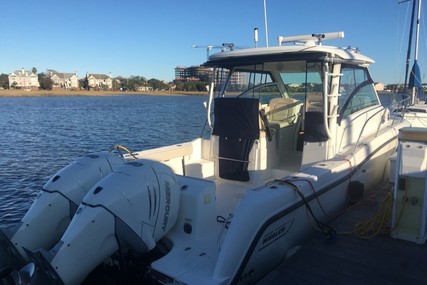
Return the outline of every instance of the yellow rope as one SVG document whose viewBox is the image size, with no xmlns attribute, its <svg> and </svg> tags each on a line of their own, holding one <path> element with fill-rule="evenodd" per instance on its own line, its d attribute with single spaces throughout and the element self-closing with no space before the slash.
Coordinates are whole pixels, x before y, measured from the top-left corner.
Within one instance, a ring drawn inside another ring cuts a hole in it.
<svg viewBox="0 0 427 285">
<path fill-rule="evenodd" d="M 387 225 L 391 219 L 394 201 L 393 195 L 394 193 L 394 187 L 387 193 L 386 199 L 382 203 L 379 210 L 375 216 L 370 219 L 366 221 L 360 222 L 355 225 L 353 230 L 354 234 L 360 238 L 365 239 L 369 239 L 374 237 L 380 234 L 389 234 L 398 226 L 405 208 L 406 203 L 403 203 L 393 228 Z M 404 193 L 403 199 L 406 199 L 407 195 L 407 188 L 405 188 Z"/>
<path fill-rule="evenodd" d="M 379 210 L 376 215 L 369 219 L 358 223 L 354 227 L 354 234 L 360 238 L 365 239 L 369 239 L 374 237 L 380 234 L 385 234 L 390 233 L 390 228 L 388 225 L 392 214 L 393 204 L 393 197 L 391 191 L 387 196 L 380 206 Z"/>
</svg>

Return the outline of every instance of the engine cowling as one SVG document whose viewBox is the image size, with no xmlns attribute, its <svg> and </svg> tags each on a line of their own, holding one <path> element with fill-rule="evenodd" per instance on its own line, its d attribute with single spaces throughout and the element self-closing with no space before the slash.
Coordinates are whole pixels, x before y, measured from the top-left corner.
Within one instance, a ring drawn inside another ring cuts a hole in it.
<svg viewBox="0 0 427 285">
<path fill-rule="evenodd" d="M 103 152 L 91 154 L 79 158 L 58 172 L 48 180 L 32 205 L 19 224 L 10 229 L 0 229 L 0 268 L 6 266 L 10 266 L 16 269 L 24 264 L 29 260 L 22 247 L 32 250 L 42 248 L 49 249 L 58 242 L 68 226 L 72 218 L 83 198 L 92 187 L 100 180 L 105 177 L 117 166 L 126 163 L 124 159 L 117 155 Z"/>
<path fill-rule="evenodd" d="M 84 198 L 72 221 L 58 244 L 49 252 L 41 250 L 32 254 L 34 261 L 44 268 L 49 268 L 48 276 L 55 276 L 56 282 L 59 278 L 65 284 L 79 284 L 93 269 L 125 244 L 140 252 L 153 249 L 157 241 L 167 234 L 174 225 L 177 219 L 179 208 L 180 191 L 175 175 L 171 169 L 165 165 L 158 162 L 147 160 L 136 160 L 122 165 L 94 186 Z"/>
</svg>

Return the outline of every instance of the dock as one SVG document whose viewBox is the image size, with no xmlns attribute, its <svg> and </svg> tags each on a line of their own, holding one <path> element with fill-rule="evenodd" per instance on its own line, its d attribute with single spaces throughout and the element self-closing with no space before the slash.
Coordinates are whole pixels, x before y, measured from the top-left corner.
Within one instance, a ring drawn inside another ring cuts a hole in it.
<svg viewBox="0 0 427 285">
<path fill-rule="evenodd" d="M 388 234 L 382 234 L 369 238 L 362 238 L 352 232 L 356 223 L 368 220 L 375 216 L 379 211 L 385 196 L 390 190 L 391 184 L 384 183 L 362 201 L 337 218 L 332 223 L 332 227 L 338 231 L 334 241 L 327 241 L 322 233 L 316 232 L 306 243 L 302 244 L 298 251 L 261 280 L 257 285 L 293 284 L 427 284 L 427 245 L 393 238 Z"/>
</svg>

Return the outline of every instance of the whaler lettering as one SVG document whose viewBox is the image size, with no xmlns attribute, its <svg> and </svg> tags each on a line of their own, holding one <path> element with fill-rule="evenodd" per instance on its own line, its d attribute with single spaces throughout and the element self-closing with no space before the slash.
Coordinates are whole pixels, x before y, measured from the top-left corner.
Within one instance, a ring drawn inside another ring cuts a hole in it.
<svg viewBox="0 0 427 285">
<path fill-rule="evenodd" d="M 295 219 L 293 217 L 292 219 L 288 221 L 269 232 L 265 234 L 261 241 L 263 243 L 262 244 L 259 250 L 260 251 L 268 247 L 269 245 L 278 240 L 284 236 L 289 232 L 292 227 L 293 223 Z"/>
<path fill-rule="evenodd" d="M 284 233 L 285 233 L 286 229 L 286 224 L 285 224 L 271 232 L 266 235 L 263 240 L 263 245 L 276 238 L 277 237 L 278 237 Z"/>
</svg>

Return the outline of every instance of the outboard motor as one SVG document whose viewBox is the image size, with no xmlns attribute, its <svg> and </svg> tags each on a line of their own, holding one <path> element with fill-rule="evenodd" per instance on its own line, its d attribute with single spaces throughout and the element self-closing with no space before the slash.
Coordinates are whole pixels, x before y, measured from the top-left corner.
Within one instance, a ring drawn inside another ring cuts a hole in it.
<svg viewBox="0 0 427 285">
<path fill-rule="evenodd" d="M 0 228 L 0 268 L 10 267 L 17 270 L 29 261 L 27 256 L 23 248 L 34 250 L 41 248 L 49 249 L 58 242 L 68 226 L 73 216 L 86 193 L 101 179 L 111 173 L 116 166 L 125 163 L 125 160 L 117 154 L 103 153 L 95 153 L 77 159 L 71 164 L 67 166 L 54 175 L 45 185 L 20 223 L 12 228 Z"/>
<path fill-rule="evenodd" d="M 177 219 L 179 207 L 180 192 L 175 174 L 169 167 L 159 162 L 147 160 L 135 160 L 119 167 L 93 187 L 83 200 L 65 233 L 59 242 L 50 251 L 42 250 L 28 253 L 40 270 L 36 270 L 32 284 L 65 284 L 69 285 L 81 283 L 91 271 L 123 246 L 130 247 L 134 250 L 141 253 L 153 249 L 157 241 L 164 237 L 174 225 Z"/>
</svg>

